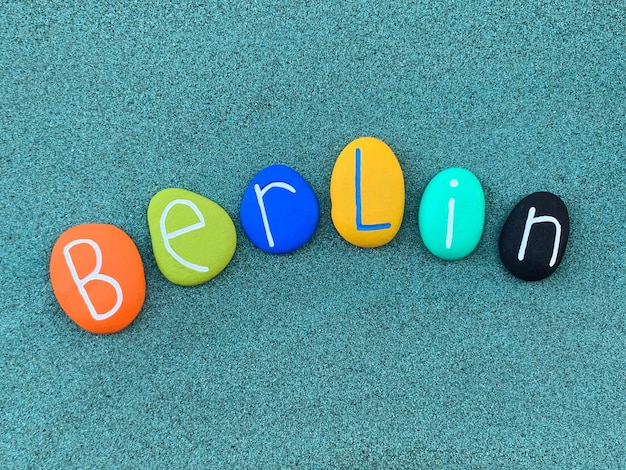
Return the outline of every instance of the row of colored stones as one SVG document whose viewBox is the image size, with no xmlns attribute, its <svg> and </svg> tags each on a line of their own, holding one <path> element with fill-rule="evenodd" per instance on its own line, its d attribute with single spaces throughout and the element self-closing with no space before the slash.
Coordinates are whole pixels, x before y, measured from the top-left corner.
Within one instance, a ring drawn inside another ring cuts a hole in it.
<svg viewBox="0 0 626 470">
<path fill-rule="evenodd" d="M 146 289 L 142 260 L 132 239 L 119 228 L 105 224 L 83 224 L 69 229 L 60 236 L 52 250 L 50 265 L 51 284 L 63 311 L 82 328 L 95 333 L 113 333 L 124 328 L 134 320 L 143 305 Z M 394 238 L 402 224 L 405 202 L 404 179 L 400 164 L 390 148 L 383 141 L 370 137 L 355 139 L 345 147 L 336 160 L 330 180 L 331 212 L 333 224 L 343 239 L 356 246 L 370 248 L 383 246 Z M 201 195 L 180 188 L 167 188 L 155 194 L 149 203 L 147 217 L 155 259 L 162 274 L 173 283 L 188 286 L 204 283 L 219 274 L 232 259 L 236 246 L 236 231 L 232 219 L 222 207 Z M 242 198 L 240 218 L 244 232 L 255 246 L 269 253 L 282 254 L 294 251 L 311 240 L 319 221 L 319 204 L 315 193 L 309 184 L 298 172 L 284 165 L 272 165 L 262 170 L 252 179 Z M 476 248 L 483 233 L 485 214 L 485 198 L 483 189 L 476 175 L 463 168 L 449 168 L 436 175 L 428 184 L 421 199 L 419 210 L 419 229 L 423 242 L 431 253 L 445 260 L 456 260 L 466 257 Z M 561 262 L 569 235 L 569 216 L 563 200 L 548 192 L 537 192 L 522 199 L 509 215 L 500 233 L 499 250 L 504 265 L 513 275 L 525 280 L 540 280 L 552 274 Z"/>
</svg>

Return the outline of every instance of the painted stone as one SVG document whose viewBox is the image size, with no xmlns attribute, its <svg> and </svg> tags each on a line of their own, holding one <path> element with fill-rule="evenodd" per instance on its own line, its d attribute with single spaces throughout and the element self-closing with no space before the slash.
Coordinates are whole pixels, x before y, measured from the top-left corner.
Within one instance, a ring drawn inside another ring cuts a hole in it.
<svg viewBox="0 0 626 470">
<path fill-rule="evenodd" d="M 483 188 L 475 175 L 467 169 L 461 168 L 449 168 L 440 172 L 430 181 L 425 190 L 420 203 L 418 223 L 421 236 L 425 245 L 432 254 L 445 260 L 456 260 L 466 257 L 476 248 L 483 233 L 485 214 L 485 200 Z"/>
<path fill-rule="evenodd" d="M 382 246 L 391 241 L 397 233 L 402 223 L 405 201 L 404 177 L 399 162 L 390 148 L 381 140 L 371 137 L 361 137 L 349 143 L 342 151 L 335 162 L 330 181 L 331 213 L 333 224 L 340 235 L 348 242 L 359 247 L 370 248 Z"/>
<path fill-rule="evenodd" d="M 224 269 L 233 257 L 236 246 L 236 234 L 233 221 L 223 208 L 209 199 L 187 190 L 176 188 L 168 188 L 155 193 L 148 206 L 147 216 L 153 251 L 158 266 L 163 275 L 173 283 L 186 286 L 197 285 L 212 279 Z"/>
<path fill-rule="evenodd" d="M 115 226 L 106 224 L 83 224 L 68 229 L 57 240 L 52 250 L 50 261 L 50 278 L 55 296 L 64 312 L 80 327 L 92 333 L 101 334 L 115 333 L 127 327 L 136 317 L 143 306 L 146 290 L 146 285 L 142 260 L 135 244 L 125 232 Z"/>
<path fill-rule="evenodd" d="M 525 197 L 515 206 L 506 220 L 502 228 L 499 239 L 499 248 L 500 256 L 505 267 L 515 276 L 525 281 L 537 281 L 548 277 L 557 269 L 561 262 L 569 239 L 569 215 L 565 203 L 557 196 L 548 192 L 536 192 Z"/>
<path fill-rule="evenodd" d="M 251 181 L 244 194 L 240 209 L 240 219 L 245 233 L 255 246 L 269 253 L 282 254 L 294 251 L 306 243 L 313 235 L 317 227 L 319 219 L 319 206 L 317 198 L 309 183 L 296 171 L 286 165 L 272 165 L 260 171 Z"/>
</svg>

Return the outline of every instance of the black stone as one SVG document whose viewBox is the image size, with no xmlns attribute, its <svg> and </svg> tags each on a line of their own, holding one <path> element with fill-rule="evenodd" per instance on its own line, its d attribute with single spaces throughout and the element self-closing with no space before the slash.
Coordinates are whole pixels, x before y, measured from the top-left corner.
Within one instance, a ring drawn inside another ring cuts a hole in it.
<svg viewBox="0 0 626 470">
<path fill-rule="evenodd" d="M 537 281 L 548 277 L 557 269 L 560 264 L 565 251 L 569 236 L 569 214 L 564 202 L 557 196 L 548 192 L 536 192 L 525 197 L 518 203 L 509 215 L 502 228 L 499 239 L 499 248 L 500 256 L 505 267 L 515 276 L 526 281 Z M 527 235 L 526 249 L 522 250 L 522 245 L 526 231 Z M 557 241 L 557 228 L 560 224 L 561 232 Z M 553 261 L 554 250 L 558 243 L 556 257 Z M 521 253 L 522 260 L 518 259 Z"/>
</svg>

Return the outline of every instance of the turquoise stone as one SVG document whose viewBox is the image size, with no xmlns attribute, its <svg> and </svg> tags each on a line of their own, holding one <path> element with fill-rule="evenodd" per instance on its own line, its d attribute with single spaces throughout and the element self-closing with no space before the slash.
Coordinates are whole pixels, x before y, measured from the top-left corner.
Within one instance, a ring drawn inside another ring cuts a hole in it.
<svg viewBox="0 0 626 470">
<path fill-rule="evenodd" d="M 421 199 L 419 210 L 419 228 L 422 239 L 425 245 L 432 254 L 445 260 L 456 260 L 466 257 L 475 249 L 482 235 L 485 216 L 485 201 L 483 188 L 475 175 L 467 169 L 461 168 L 449 168 L 437 174 L 428 184 Z"/>
</svg>

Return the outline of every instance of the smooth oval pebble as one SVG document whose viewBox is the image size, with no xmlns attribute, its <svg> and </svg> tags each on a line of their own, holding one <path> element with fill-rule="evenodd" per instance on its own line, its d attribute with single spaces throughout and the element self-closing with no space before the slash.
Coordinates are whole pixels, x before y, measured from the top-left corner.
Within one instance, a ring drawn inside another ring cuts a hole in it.
<svg viewBox="0 0 626 470">
<path fill-rule="evenodd" d="M 421 236 L 425 245 L 432 254 L 445 260 L 456 260 L 466 257 L 475 249 L 483 233 L 485 214 L 485 199 L 483 189 L 477 177 L 467 169 L 461 168 L 449 168 L 440 172 L 430 181 L 425 190 L 420 203 L 418 224 Z"/>
<path fill-rule="evenodd" d="M 548 277 L 557 269 L 561 262 L 569 239 L 569 215 L 565 203 L 557 196 L 548 192 L 536 192 L 525 197 L 516 205 L 507 218 L 502 228 L 499 239 L 499 248 L 500 256 L 505 267 L 515 276 L 526 281 L 537 281 Z"/>
<path fill-rule="evenodd" d="M 243 196 L 240 211 L 240 217 L 245 233 L 255 246 L 269 253 L 282 254 L 296 250 L 303 245 L 314 235 L 319 219 L 319 206 L 317 198 L 309 183 L 296 171 L 286 165 L 272 165 L 263 169 L 252 179 Z"/>
<path fill-rule="evenodd" d="M 142 307 L 145 298 L 146 288 L 143 264 L 137 248 L 131 238 L 122 230 L 112 225 L 104 224 L 83 224 L 68 229 L 57 240 L 52 250 L 50 261 L 50 278 L 55 296 L 64 312 L 80 327 L 92 333 L 105 334 L 118 332 L 126 327 L 136 318 Z"/>
<path fill-rule="evenodd" d="M 153 251 L 158 266 L 163 275 L 173 283 L 186 286 L 197 285 L 212 279 L 224 269 L 233 257 L 236 246 L 236 231 L 232 220 L 223 208 L 209 199 L 190 191 L 177 188 L 168 188 L 155 193 L 148 206 L 147 216 Z"/>
<path fill-rule="evenodd" d="M 399 162 L 390 148 L 381 140 L 371 137 L 361 137 L 349 143 L 342 151 L 335 162 L 330 181 L 331 213 L 333 223 L 337 231 L 345 240 L 354 245 L 367 248 L 379 247 L 391 241 L 398 232 L 403 219 L 405 200 L 404 178 Z"/>
</svg>

